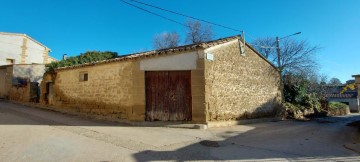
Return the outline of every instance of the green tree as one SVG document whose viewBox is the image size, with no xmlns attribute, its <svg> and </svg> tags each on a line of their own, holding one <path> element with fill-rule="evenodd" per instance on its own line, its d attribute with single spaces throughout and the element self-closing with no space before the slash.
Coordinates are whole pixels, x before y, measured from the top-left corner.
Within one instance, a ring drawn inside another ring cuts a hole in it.
<svg viewBox="0 0 360 162">
<path fill-rule="evenodd" d="M 341 81 L 339 80 L 341 79 L 335 78 L 331 78 L 328 84 L 329 85 L 334 85 L 334 86 L 338 85 L 342 85 Z"/>
</svg>

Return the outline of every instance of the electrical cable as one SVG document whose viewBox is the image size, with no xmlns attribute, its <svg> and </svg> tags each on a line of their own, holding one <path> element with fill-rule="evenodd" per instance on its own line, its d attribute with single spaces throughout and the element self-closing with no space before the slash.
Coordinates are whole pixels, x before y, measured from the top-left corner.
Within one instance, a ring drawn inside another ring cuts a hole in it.
<svg viewBox="0 0 360 162">
<path fill-rule="evenodd" d="M 119 0 L 126 4 L 141 10 L 154 15 L 162 18 L 167 20 L 178 24 L 183 26 L 187 27 L 186 25 L 182 23 L 172 19 L 166 17 L 161 15 L 148 10 L 143 8 L 127 2 L 123 0 Z"/>
<path fill-rule="evenodd" d="M 178 15 L 189 18 L 200 21 L 220 27 L 235 31 L 239 32 L 243 32 L 243 30 L 239 30 L 231 27 L 226 26 L 216 23 L 212 22 L 202 19 L 187 15 L 173 11 L 159 7 L 149 4 L 135 0 L 130 0 L 130 1 L 138 3 L 144 5 L 158 9 L 164 11 Z"/>
</svg>

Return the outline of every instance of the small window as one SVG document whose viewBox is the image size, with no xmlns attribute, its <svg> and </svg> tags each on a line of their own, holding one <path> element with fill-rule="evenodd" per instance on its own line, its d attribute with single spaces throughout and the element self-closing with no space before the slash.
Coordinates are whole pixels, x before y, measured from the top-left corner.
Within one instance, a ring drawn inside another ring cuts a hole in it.
<svg viewBox="0 0 360 162">
<path fill-rule="evenodd" d="M 13 59 L 6 59 L 6 63 L 9 64 L 15 64 L 15 60 Z"/>
<path fill-rule="evenodd" d="M 80 81 L 88 81 L 88 72 L 80 72 L 80 73 L 79 77 Z"/>
</svg>

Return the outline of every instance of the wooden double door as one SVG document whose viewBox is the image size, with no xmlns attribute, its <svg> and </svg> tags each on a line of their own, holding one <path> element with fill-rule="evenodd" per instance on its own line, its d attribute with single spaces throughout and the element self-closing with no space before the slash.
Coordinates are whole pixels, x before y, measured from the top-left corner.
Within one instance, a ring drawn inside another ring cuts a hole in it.
<svg viewBox="0 0 360 162">
<path fill-rule="evenodd" d="M 188 121 L 192 119 L 192 108 L 191 85 L 191 71 L 148 71 L 145 73 L 146 95 L 146 121 Z"/>
</svg>

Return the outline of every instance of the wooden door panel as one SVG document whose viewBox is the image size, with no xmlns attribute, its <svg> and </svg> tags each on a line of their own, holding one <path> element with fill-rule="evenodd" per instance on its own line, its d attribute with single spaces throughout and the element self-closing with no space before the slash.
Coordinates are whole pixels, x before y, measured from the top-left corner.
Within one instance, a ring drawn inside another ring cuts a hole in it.
<svg viewBox="0 0 360 162">
<path fill-rule="evenodd" d="M 145 76 L 146 84 L 146 120 L 151 121 L 161 120 L 162 121 L 172 121 L 191 120 L 191 75 L 190 71 L 159 71 L 155 72 L 146 72 Z"/>
</svg>

